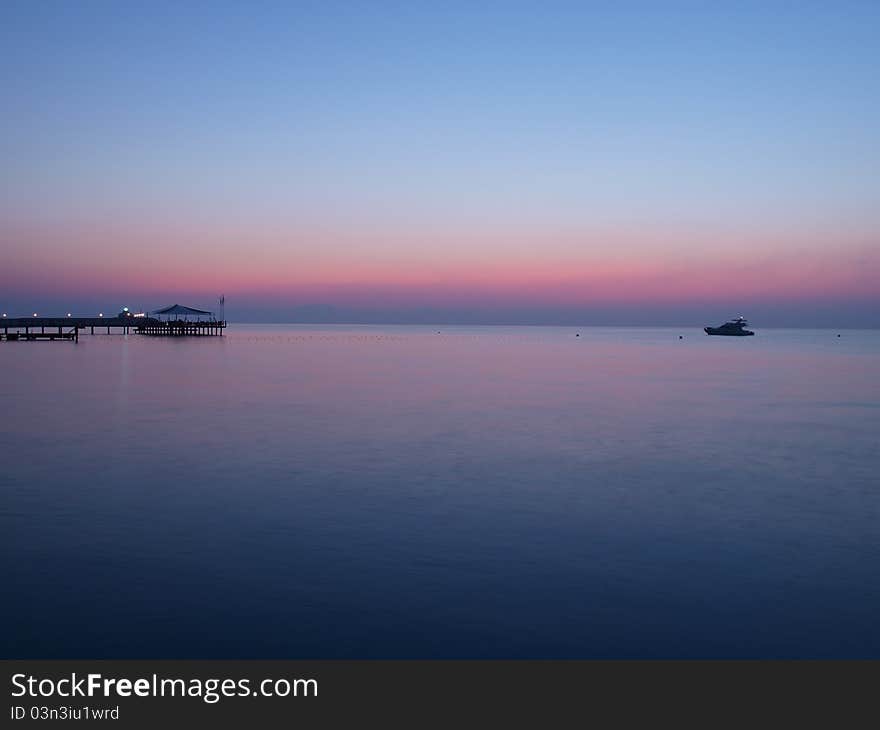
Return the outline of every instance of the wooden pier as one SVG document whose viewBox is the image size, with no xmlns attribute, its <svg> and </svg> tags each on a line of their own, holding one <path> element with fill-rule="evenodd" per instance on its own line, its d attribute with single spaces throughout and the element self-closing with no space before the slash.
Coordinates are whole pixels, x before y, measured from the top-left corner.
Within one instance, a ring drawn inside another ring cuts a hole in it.
<svg viewBox="0 0 880 730">
<path fill-rule="evenodd" d="M 3 330 L 0 334 L 0 341 L 36 341 L 40 340 L 53 341 L 57 340 L 78 341 L 78 328 L 74 328 L 67 331 L 60 327 L 56 329 L 52 328 L 47 332 L 44 327 L 40 327 L 40 331 L 31 331 L 31 328 L 24 328 L 23 332 L 19 330 L 10 332 L 5 326 Z"/>
<path fill-rule="evenodd" d="M 135 333 L 153 336 L 222 336 L 227 322 L 218 320 L 198 321 L 175 320 L 161 321 L 152 319 L 142 324 L 138 324 L 135 329 Z"/>
<path fill-rule="evenodd" d="M 67 341 L 78 342 L 81 333 L 97 334 L 139 334 L 153 336 L 222 336 L 227 323 L 222 320 L 189 321 L 182 319 L 161 320 L 157 318 L 128 316 L 118 317 L 25 317 L 0 319 L 0 341 Z"/>
</svg>

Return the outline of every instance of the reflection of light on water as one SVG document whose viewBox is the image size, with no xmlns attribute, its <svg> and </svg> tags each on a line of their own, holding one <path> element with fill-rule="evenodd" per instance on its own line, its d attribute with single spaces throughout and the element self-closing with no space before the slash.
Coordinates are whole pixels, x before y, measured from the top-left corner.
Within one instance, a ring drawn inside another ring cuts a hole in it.
<svg viewBox="0 0 880 730">
<path fill-rule="evenodd" d="M 121 422 L 127 421 L 128 415 L 128 411 L 130 400 L 131 376 L 130 349 L 130 343 L 128 337 L 121 337 L 119 341 L 112 343 L 119 347 L 118 370 L 118 382 L 116 395 L 117 415 Z"/>
</svg>

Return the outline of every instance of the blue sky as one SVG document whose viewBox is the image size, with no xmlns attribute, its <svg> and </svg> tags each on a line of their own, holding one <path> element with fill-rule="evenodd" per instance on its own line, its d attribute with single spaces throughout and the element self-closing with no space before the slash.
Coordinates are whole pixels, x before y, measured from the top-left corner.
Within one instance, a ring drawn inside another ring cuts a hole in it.
<svg viewBox="0 0 880 730">
<path fill-rule="evenodd" d="M 291 234 L 253 238 L 265 258 L 298 270 L 291 287 L 312 267 L 311 285 L 318 285 L 327 250 L 354 278 L 361 269 L 344 237 L 308 237 L 300 231 L 386 231 L 389 244 L 380 248 L 389 270 L 369 281 L 394 286 L 399 261 L 435 263 L 439 250 L 486 246 L 480 259 L 504 267 L 512 252 L 503 244 L 469 244 L 469 231 L 532 231 L 535 251 L 544 250 L 555 266 L 572 263 L 553 231 L 584 231 L 584 266 L 597 262 L 596 231 L 614 230 L 634 265 L 650 258 L 660 267 L 663 247 L 631 232 L 660 231 L 662 241 L 685 232 L 674 252 L 703 262 L 706 248 L 724 249 L 734 239 L 747 257 L 761 255 L 775 245 L 781 257 L 825 256 L 838 249 L 844 265 L 866 255 L 876 240 L 879 207 L 880 7 L 877 3 L 240 3 L 6 2 L 2 11 L 3 84 L 1 213 L 12 260 L 32 289 L 46 285 L 36 271 L 60 252 L 80 245 L 96 222 L 113 221 L 113 239 L 94 235 L 90 254 L 130 242 L 166 253 L 186 246 L 185 229 L 199 225 L 198 248 L 220 250 L 223 263 L 204 289 L 229 273 L 248 244 L 228 232 L 274 228 Z M 165 226 L 145 242 L 144 227 L 159 221 Z M 330 283 L 319 303 L 335 300 Z M 74 240 L 57 232 L 84 229 Z M 428 230 L 431 243 L 417 241 Z"/>
</svg>

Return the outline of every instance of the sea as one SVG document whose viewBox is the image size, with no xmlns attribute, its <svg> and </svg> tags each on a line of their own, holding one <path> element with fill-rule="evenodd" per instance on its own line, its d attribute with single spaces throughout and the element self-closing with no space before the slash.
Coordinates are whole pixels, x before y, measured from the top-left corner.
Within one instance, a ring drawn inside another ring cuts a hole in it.
<svg viewBox="0 0 880 730">
<path fill-rule="evenodd" d="M 757 329 L 756 337 L 708 337 L 698 328 L 635 328 L 269 325 L 231 324 L 224 337 L 172 338 L 83 334 L 78 342 L 0 342 L 0 519 L 2 582 L 0 650 L 4 658 L 277 658 L 281 659 L 458 658 L 880 658 L 880 330 Z"/>
</svg>

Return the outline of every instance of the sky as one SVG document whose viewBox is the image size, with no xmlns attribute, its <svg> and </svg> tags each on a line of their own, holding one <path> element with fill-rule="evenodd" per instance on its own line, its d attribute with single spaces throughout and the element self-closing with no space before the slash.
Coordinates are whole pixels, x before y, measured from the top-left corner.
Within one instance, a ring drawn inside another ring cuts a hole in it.
<svg viewBox="0 0 880 730">
<path fill-rule="evenodd" d="M 880 4 L 873 2 L 455 2 L 5 2 L 0 9 L 0 310 L 14 314 L 117 311 L 124 306 L 151 309 L 176 302 L 210 309 L 224 293 L 228 319 L 243 321 L 702 325 L 743 313 L 757 325 L 879 326 L 880 311 Z"/>
</svg>

